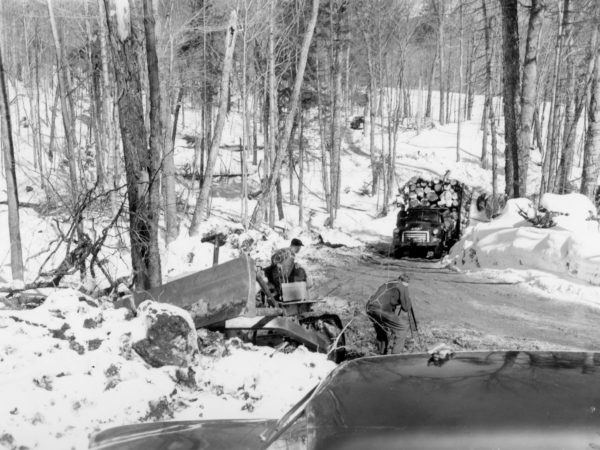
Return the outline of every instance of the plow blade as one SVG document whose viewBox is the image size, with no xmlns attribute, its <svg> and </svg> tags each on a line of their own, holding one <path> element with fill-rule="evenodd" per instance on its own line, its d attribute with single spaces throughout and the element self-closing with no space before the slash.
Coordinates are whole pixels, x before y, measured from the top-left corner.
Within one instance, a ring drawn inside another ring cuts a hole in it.
<svg viewBox="0 0 600 450">
<path fill-rule="evenodd" d="M 135 306 L 148 299 L 160 302 L 169 303 L 187 310 L 193 318 L 196 328 L 206 327 L 245 314 L 251 315 L 255 314 L 256 278 L 256 273 L 253 261 L 244 255 L 236 259 L 172 281 L 158 287 L 145 291 L 139 291 L 134 294 Z"/>
</svg>

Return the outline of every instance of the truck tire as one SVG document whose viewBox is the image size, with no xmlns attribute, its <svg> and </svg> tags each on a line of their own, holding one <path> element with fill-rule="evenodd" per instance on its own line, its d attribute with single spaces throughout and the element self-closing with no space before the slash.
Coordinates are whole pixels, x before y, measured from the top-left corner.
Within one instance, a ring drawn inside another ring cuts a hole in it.
<svg viewBox="0 0 600 450">
<path fill-rule="evenodd" d="M 401 259 L 405 257 L 406 255 L 406 251 L 404 248 L 400 247 L 396 247 L 393 251 L 393 253 L 392 254 L 395 259 Z"/>
<path fill-rule="evenodd" d="M 444 248 L 445 250 L 443 243 L 440 242 L 434 249 L 433 254 L 433 259 L 441 259 L 444 253 Z"/>
</svg>

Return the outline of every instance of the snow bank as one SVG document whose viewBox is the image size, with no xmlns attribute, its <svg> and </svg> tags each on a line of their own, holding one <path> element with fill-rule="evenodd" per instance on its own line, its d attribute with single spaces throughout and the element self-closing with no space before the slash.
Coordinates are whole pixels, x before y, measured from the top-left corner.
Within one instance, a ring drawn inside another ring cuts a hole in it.
<svg viewBox="0 0 600 450">
<path fill-rule="evenodd" d="M 554 219 L 557 225 L 546 229 L 534 227 L 520 215 L 519 210 L 530 216 L 536 212 L 528 199 L 513 199 L 508 201 L 506 207 L 496 219 L 489 223 L 482 223 L 468 228 L 463 237 L 452 249 L 446 261 L 460 267 L 471 268 L 512 269 L 536 269 L 559 275 L 567 274 L 577 279 L 600 287 L 600 233 L 598 221 L 588 220 L 592 216 L 596 216 L 596 209 L 588 199 L 578 194 L 559 195 L 547 194 L 541 198 L 541 206 L 556 214 Z"/>
<path fill-rule="evenodd" d="M 139 422 L 159 420 L 278 417 L 328 374 L 335 365 L 322 354 L 311 353 L 300 348 L 290 354 L 277 353 L 271 348 L 256 347 L 233 340 L 221 342 L 218 354 L 205 353 L 184 379 L 174 366 L 152 368 L 142 360 L 132 348 L 132 344 L 145 336 L 144 317 L 130 319 L 126 309 L 113 310 L 112 305 L 92 306 L 75 291 L 54 292 L 39 308 L 24 311 L 0 310 L 0 448 L 59 449 L 87 449 L 89 434 L 109 427 Z"/>
</svg>

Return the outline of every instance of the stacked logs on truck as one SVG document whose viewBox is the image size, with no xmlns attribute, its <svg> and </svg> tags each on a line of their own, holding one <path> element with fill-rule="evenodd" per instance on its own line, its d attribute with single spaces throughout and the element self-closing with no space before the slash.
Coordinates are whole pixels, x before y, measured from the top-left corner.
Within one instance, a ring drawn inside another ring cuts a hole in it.
<svg viewBox="0 0 600 450">
<path fill-rule="evenodd" d="M 460 206 L 462 197 L 462 186 L 455 180 L 444 181 L 440 179 L 427 180 L 420 178 L 412 178 L 405 186 L 401 193 L 405 200 L 406 208 L 427 207 L 457 208 Z"/>
<path fill-rule="evenodd" d="M 470 189 L 465 185 L 454 179 L 444 179 L 440 178 L 426 179 L 419 177 L 412 177 L 399 191 L 400 203 L 402 203 L 406 209 L 421 208 L 442 208 L 448 211 L 453 219 L 461 222 L 461 229 L 468 224 L 470 207 L 472 193 Z"/>
</svg>

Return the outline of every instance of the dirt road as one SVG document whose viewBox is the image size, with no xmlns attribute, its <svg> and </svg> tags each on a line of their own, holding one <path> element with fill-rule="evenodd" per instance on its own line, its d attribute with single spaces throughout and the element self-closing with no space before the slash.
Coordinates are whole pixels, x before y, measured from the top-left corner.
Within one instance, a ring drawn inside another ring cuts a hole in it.
<svg viewBox="0 0 600 450">
<path fill-rule="evenodd" d="M 321 308 L 337 311 L 345 323 L 351 321 L 347 331 L 347 339 L 358 354 L 374 353 L 374 334 L 364 311 L 365 302 L 380 284 L 395 277 L 400 270 L 411 276 L 411 293 L 416 316 L 419 322 L 420 338 L 407 341 L 407 351 L 421 351 L 434 344 L 444 342 L 458 349 L 577 349 L 600 350 L 600 309 L 565 301 L 560 301 L 533 294 L 517 284 L 487 282 L 442 267 L 440 263 L 420 260 L 396 260 L 384 257 L 376 252 L 324 249 L 319 251 L 311 263 L 321 267 L 321 273 L 314 280 L 313 291 L 317 297 L 327 299 Z"/>
</svg>

